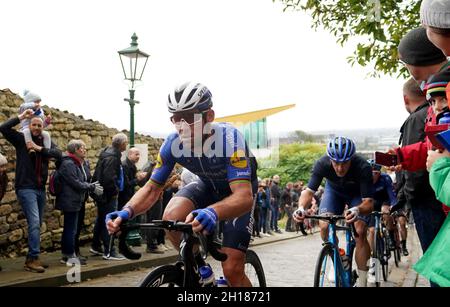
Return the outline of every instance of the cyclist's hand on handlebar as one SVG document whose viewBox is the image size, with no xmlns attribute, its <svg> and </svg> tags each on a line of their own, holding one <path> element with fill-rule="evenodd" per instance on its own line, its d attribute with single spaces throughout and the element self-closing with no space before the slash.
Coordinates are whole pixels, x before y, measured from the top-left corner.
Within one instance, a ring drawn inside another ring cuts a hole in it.
<svg viewBox="0 0 450 307">
<path fill-rule="evenodd" d="M 120 211 L 115 211 L 110 213 L 106 215 L 105 223 L 109 234 L 117 233 L 120 229 L 120 225 L 123 221 L 128 220 L 130 216 L 130 212 L 127 210 L 122 210 Z"/>
<path fill-rule="evenodd" d="M 199 232 L 203 231 L 205 235 L 206 234 L 210 234 L 214 232 L 216 224 L 217 224 L 218 218 L 216 211 L 213 208 L 209 207 L 207 208 L 194 210 L 188 215 L 185 222 L 188 223 L 192 221 L 192 227 L 194 232 Z"/>
<path fill-rule="evenodd" d="M 359 209 L 358 207 L 354 207 L 352 208 L 351 208 L 347 211 L 345 216 L 346 220 L 346 223 L 351 223 L 355 222 L 359 214 Z"/>
<path fill-rule="evenodd" d="M 305 218 L 304 215 L 305 217 L 306 211 L 302 208 L 297 209 L 293 214 L 293 217 L 295 221 L 299 223 L 299 222 L 303 222 Z"/>
</svg>

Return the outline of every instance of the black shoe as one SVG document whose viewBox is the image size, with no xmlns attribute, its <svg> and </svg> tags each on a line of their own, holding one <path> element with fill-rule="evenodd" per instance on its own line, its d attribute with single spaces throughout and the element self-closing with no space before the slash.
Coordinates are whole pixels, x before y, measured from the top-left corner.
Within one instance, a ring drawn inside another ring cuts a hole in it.
<svg viewBox="0 0 450 307">
<path fill-rule="evenodd" d="M 407 248 L 403 248 L 402 251 L 404 256 L 408 256 L 409 254 L 409 250 L 408 252 Z"/>
<path fill-rule="evenodd" d="M 89 256 L 85 256 L 78 252 L 79 253 L 76 253 L 77 258 L 78 258 L 84 261 L 87 261 L 88 257 Z"/>
</svg>

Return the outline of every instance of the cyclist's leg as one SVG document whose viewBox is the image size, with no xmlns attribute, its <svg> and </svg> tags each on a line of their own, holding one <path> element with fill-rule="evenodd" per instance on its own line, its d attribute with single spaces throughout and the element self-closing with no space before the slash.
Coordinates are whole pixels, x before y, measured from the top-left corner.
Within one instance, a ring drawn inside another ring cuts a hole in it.
<svg viewBox="0 0 450 307">
<path fill-rule="evenodd" d="M 394 221 L 392 216 L 390 215 L 383 215 L 383 221 L 385 226 L 389 233 L 389 239 L 388 241 L 389 249 L 393 250 L 395 247 L 395 234 Z M 383 205 L 382 208 L 382 212 L 385 213 L 389 214 L 390 210 L 390 206 L 388 205 Z"/>
<path fill-rule="evenodd" d="M 174 196 L 169 202 L 164 212 L 163 216 L 163 220 L 184 221 L 189 213 L 194 210 L 194 204 L 190 199 L 183 197 Z M 178 250 L 180 245 L 181 239 L 181 233 L 173 231 L 166 231 L 166 235 L 174 247 Z"/>
<path fill-rule="evenodd" d="M 400 234 L 402 251 L 404 256 L 408 256 L 409 254 L 406 243 L 407 237 L 407 227 L 406 229 L 407 220 L 405 212 L 402 209 L 398 211 L 399 215 L 397 217 L 397 221 L 400 226 Z"/>
<path fill-rule="evenodd" d="M 322 200 L 319 209 L 319 215 L 327 215 L 342 214 L 345 204 L 344 198 L 327 183 L 325 184 L 325 188 Z M 321 235 L 323 241 L 328 241 L 328 223 L 320 220 L 319 224 Z"/>
<path fill-rule="evenodd" d="M 390 215 L 383 215 L 383 220 L 389 232 L 394 231 L 394 224 L 393 217 Z M 390 206 L 388 205 L 383 205 L 381 210 L 384 214 L 385 213 L 389 214 L 390 210 Z"/>
<path fill-rule="evenodd" d="M 250 281 L 245 274 L 245 259 L 246 251 L 250 242 L 251 230 L 252 227 L 250 218 L 251 216 L 251 211 L 238 218 L 226 221 L 224 227 L 223 241 L 222 242 L 223 247 L 221 251 L 227 254 L 227 260 L 222 263 L 223 272 L 232 287 L 250 287 L 251 285 Z"/>
<path fill-rule="evenodd" d="M 354 223 L 356 231 L 359 236 L 355 238 L 356 245 L 355 254 L 355 259 L 358 269 L 358 286 L 363 287 L 367 286 L 368 262 L 370 258 L 370 253 L 371 249 L 367 237 L 367 226 L 369 223 L 369 216 L 358 216 L 358 220 Z M 359 205 L 362 203 L 362 199 L 359 197 L 354 197 L 349 203 L 349 208 L 351 208 Z"/>
<path fill-rule="evenodd" d="M 163 216 L 163 220 L 173 220 L 184 221 L 189 213 L 193 211 L 197 207 L 200 205 L 206 204 L 205 196 L 207 195 L 207 188 L 205 184 L 199 179 L 198 179 L 185 186 L 179 190 L 176 194 L 169 202 L 164 212 Z M 166 231 L 167 236 L 173 245 L 178 249 L 181 241 L 181 232 Z"/>
</svg>

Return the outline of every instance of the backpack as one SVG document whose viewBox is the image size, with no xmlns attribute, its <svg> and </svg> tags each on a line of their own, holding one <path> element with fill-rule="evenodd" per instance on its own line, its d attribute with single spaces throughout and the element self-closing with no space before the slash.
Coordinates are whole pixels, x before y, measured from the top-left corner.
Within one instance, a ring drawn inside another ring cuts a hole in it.
<svg viewBox="0 0 450 307">
<path fill-rule="evenodd" d="M 53 171 L 52 172 L 49 177 L 49 191 L 50 195 L 55 196 L 59 195 L 60 194 L 62 189 L 58 171 L 57 169 Z"/>
</svg>

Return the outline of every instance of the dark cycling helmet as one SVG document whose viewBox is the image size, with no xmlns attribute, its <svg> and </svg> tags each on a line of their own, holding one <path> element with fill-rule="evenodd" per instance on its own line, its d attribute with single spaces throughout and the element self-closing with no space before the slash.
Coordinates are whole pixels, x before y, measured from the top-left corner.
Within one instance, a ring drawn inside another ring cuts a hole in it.
<svg viewBox="0 0 450 307">
<path fill-rule="evenodd" d="M 376 162 L 372 159 L 370 159 L 366 161 L 371 165 L 372 169 L 373 170 L 377 171 L 381 171 L 382 165 L 375 163 Z"/>
<path fill-rule="evenodd" d="M 172 113 L 182 112 L 192 110 L 201 111 L 199 112 L 205 111 L 212 107 L 212 95 L 208 88 L 200 83 L 194 82 L 188 82 L 176 87 L 168 96 L 168 100 L 167 104 L 169 112 Z"/>
<path fill-rule="evenodd" d="M 330 159 L 336 162 L 340 163 L 349 161 L 355 153 L 356 149 L 354 142 L 350 139 L 343 137 L 335 137 L 328 142 L 327 149 L 327 154 Z"/>
</svg>

